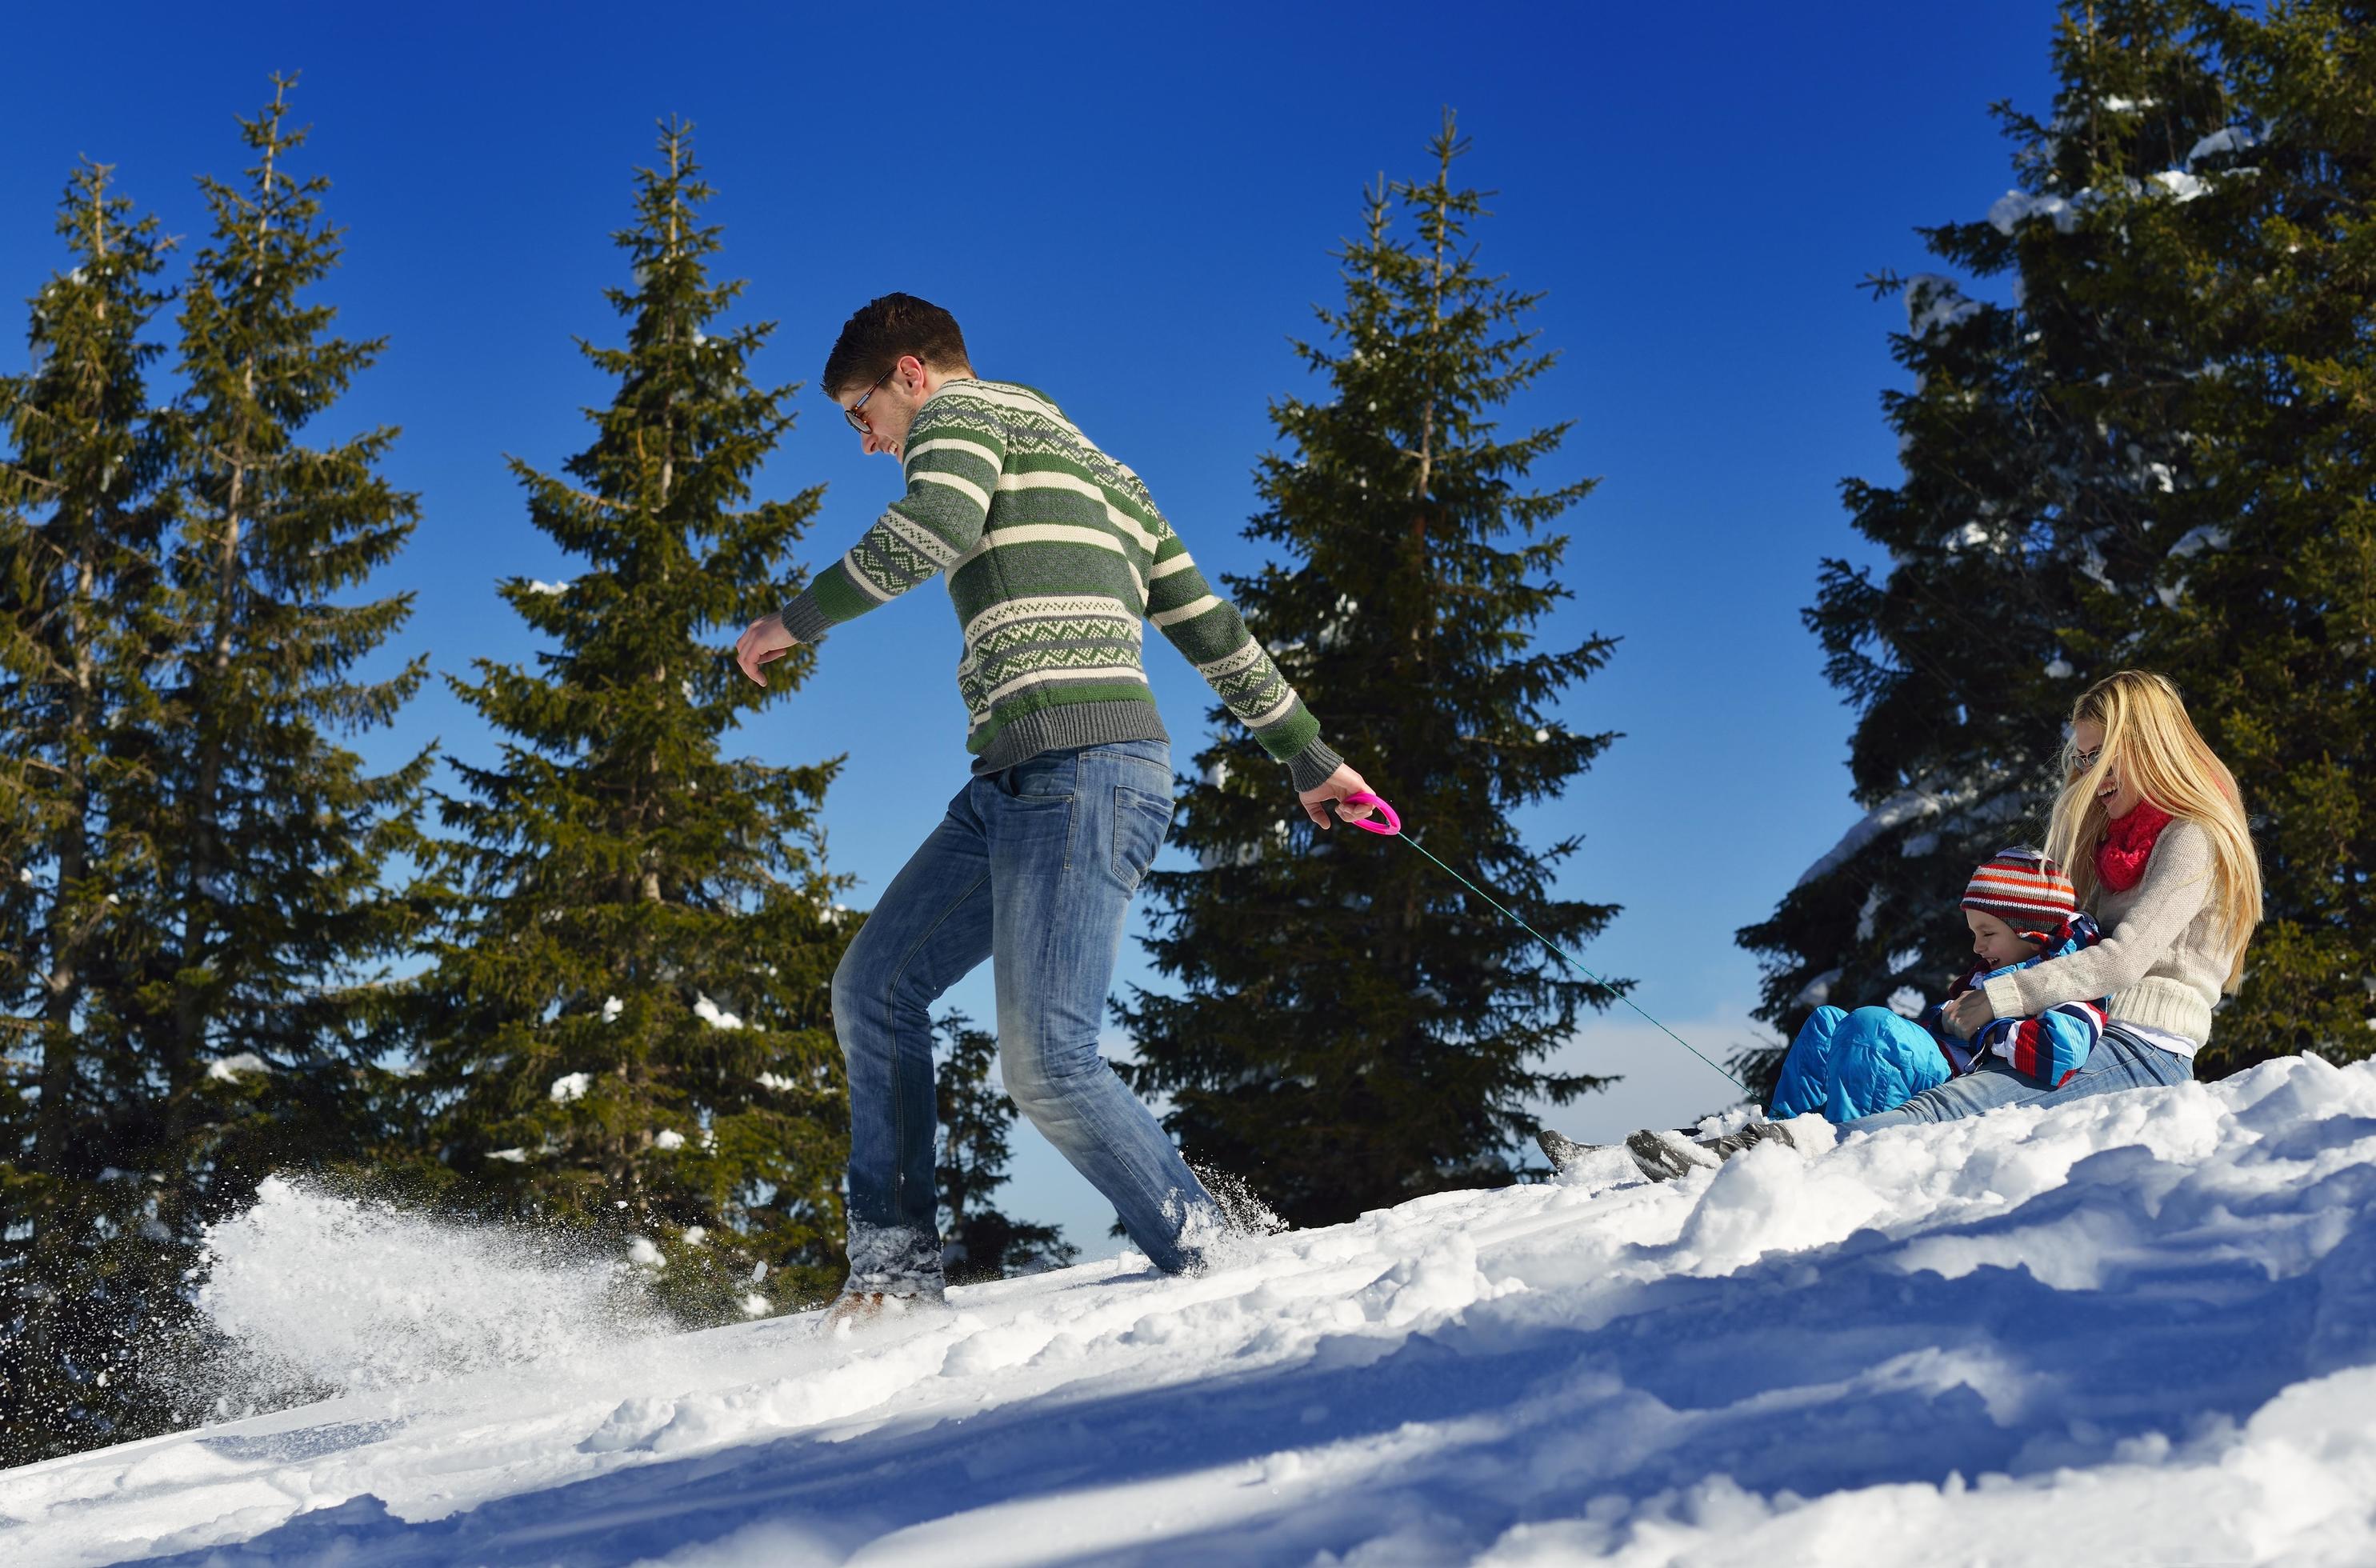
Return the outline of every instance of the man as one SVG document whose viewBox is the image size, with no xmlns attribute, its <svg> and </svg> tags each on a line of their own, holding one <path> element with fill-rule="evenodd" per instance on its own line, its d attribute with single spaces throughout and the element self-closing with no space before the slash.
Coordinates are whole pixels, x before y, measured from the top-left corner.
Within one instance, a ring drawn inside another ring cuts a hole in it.
<svg viewBox="0 0 2376 1568">
<path fill-rule="evenodd" d="M 1173 807 L 1169 742 L 1140 663 L 1142 620 L 1152 619 L 1289 774 L 1313 823 L 1367 817 L 1372 808 L 1338 803 L 1367 786 L 1320 738 L 1318 725 L 1230 604 L 1215 595 L 1134 472 L 1100 452 L 1040 393 L 975 376 L 956 319 L 931 303 L 895 292 L 853 315 L 827 358 L 822 385 L 873 452 L 901 458 L 908 489 L 847 552 L 779 611 L 745 629 L 735 652 L 745 675 L 764 684 L 762 665 L 943 573 L 965 637 L 957 677 L 968 711 L 971 779 L 886 891 L 838 968 L 833 993 L 836 1028 L 848 1062 L 853 1129 L 847 1186 L 849 1277 L 826 1322 L 868 1318 L 902 1302 L 939 1300 L 944 1285 L 936 1212 L 931 1004 L 986 957 L 993 962 L 1004 1083 L 1020 1110 L 1111 1202 L 1134 1243 L 1161 1270 L 1194 1271 L 1221 1223 L 1218 1207 L 1150 1113 L 1099 1054 L 1097 1039 L 1131 897 L 1160 845 Z"/>
</svg>

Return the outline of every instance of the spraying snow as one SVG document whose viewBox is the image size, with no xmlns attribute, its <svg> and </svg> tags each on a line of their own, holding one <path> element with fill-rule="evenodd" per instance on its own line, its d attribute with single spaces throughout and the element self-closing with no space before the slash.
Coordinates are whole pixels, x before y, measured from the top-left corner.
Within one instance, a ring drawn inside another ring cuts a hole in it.
<svg viewBox="0 0 2376 1568">
<path fill-rule="evenodd" d="M 279 1389 L 362 1391 L 421 1384 L 495 1366 L 598 1350 L 651 1323 L 636 1307 L 624 1259 L 594 1259 L 522 1229 L 441 1223 L 275 1176 L 263 1182 L 252 1209 L 209 1230 L 198 1306 L 230 1348 L 221 1374 L 232 1409 L 270 1404 Z"/>
</svg>

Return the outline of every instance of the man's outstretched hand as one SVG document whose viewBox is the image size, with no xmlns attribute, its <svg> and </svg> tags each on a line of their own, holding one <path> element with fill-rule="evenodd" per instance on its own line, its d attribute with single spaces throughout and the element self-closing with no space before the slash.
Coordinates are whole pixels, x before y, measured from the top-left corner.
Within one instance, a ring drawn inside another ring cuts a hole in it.
<svg viewBox="0 0 2376 1568">
<path fill-rule="evenodd" d="M 796 640 L 785 630 L 779 614 L 772 613 L 754 622 L 741 634 L 735 647 L 736 661 L 743 673 L 755 683 L 764 687 L 766 683 L 759 667 L 782 657 L 796 646 Z"/>
<path fill-rule="evenodd" d="M 1299 797 L 1312 821 L 1325 831 L 1332 826 L 1331 811 L 1347 821 L 1359 821 L 1374 815 L 1374 807 L 1365 803 L 1349 807 L 1340 803 L 1347 795 L 1369 792 L 1369 786 L 1350 766 L 1342 763 L 1317 789 L 1299 792 Z"/>
</svg>

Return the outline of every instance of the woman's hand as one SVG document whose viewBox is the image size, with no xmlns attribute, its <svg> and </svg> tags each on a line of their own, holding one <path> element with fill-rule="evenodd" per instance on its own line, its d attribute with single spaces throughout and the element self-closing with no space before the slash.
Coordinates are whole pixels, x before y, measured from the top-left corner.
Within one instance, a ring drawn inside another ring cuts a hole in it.
<svg viewBox="0 0 2376 1568">
<path fill-rule="evenodd" d="M 1967 1040 L 1995 1017 L 1984 990 L 1976 989 L 1944 1005 L 1942 1020 L 1956 1038 Z"/>
</svg>

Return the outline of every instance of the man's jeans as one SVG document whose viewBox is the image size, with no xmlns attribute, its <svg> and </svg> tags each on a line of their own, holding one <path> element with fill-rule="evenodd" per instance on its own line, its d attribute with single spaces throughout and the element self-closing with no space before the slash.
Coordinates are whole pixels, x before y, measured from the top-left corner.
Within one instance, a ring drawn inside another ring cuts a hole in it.
<svg viewBox="0 0 2376 1568">
<path fill-rule="evenodd" d="M 2099 1037 L 2079 1072 L 2060 1087 L 2045 1091 L 2001 1059 L 1993 1058 L 1969 1075 L 1953 1078 L 1917 1096 L 1895 1109 L 1838 1124 L 1839 1134 L 1954 1120 L 2013 1104 L 2049 1107 L 2089 1097 L 2139 1087 L 2173 1085 L 2192 1080 L 2192 1059 L 2137 1039 L 2114 1024 Z"/>
<path fill-rule="evenodd" d="M 931 1004 L 985 958 L 993 960 L 1002 1077 L 1018 1109 L 1113 1206 L 1133 1242 L 1158 1267 L 1173 1273 L 1199 1265 L 1198 1244 L 1218 1227 L 1218 1210 L 1149 1110 L 1121 1082 L 1097 1045 L 1131 898 L 1170 826 L 1173 786 L 1167 743 L 1140 741 L 1045 753 L 1007 769 L 972 778 L 891 885 L 846 953 L 834 980 L 835 1023 L 848 1063 L 853 1126 L 847 1187 L 851 1288 L 931 1294 L 941 1289 L 941 1248 L 934 1179 L 935 1113 Z"/>
</svg>

